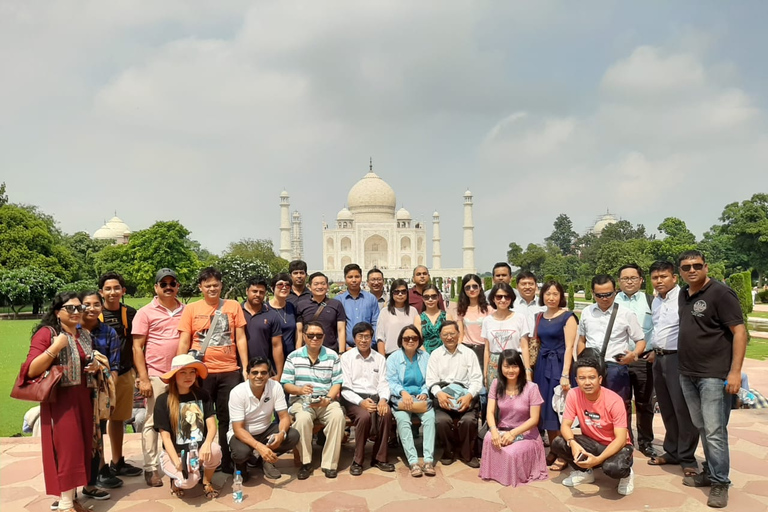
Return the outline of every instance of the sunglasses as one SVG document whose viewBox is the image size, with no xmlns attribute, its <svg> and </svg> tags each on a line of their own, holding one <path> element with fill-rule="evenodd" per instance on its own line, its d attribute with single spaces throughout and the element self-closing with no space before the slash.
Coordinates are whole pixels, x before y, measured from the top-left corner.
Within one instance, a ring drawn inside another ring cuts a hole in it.
<svg viewBox="0 0 768 512">
<path fill-rule="evenodd" d="M 173 280 L 175 281 L 166 282 L 162 282 L 158 283 L 162 290 L 168 287 L 174 288 L 178 285 L 177 281 Z"/>
<path fill-rule="evenodd" d="M 252 370 L 252 371 L 248 373 L 253 376 L 265 376 L 269 375 L 270 372 L 268 370 L 262 371 L 256 370 Z"/>
<path fill-rule="evenodd" d="M 479 290 L 480 288 L 480 286 L 476 284 L 469 284 L 464 287 L 465 292 L 466 291 L 472 291 Z"/>
<path fill-rule="evenodd" d="M 438 295 L 434 294 L 429 294 L 431 295 L 424 295 L 423 298 L 426 301 L 436 300 L 438 299 Z"/>
<path fill-rule="evenodd" d="M 64 305 L 60 308 L 66 311 L 70 314 L 80 313 L 86 310 L 85 306 L 81 305 Z"/>
<path fill-rule="evenodd" d="M 501 295 L 497 294 L 496 296 L 495 294 L 494 300 L 498 302 L 499 301 L 506 301 L 511 300 L 511 297 L 508 295 Z"/>
<path fill-rule="evenodd" d="M 696 263 L 694 264 L 688 264 L 682 265 L 681 264 L 680 269 L 685 272 L 689 272 L 692 269 L 699 271 L 703 269 L 704 265 L 704 264 L 700 263 Z"/>
<path fill-rule="evenodd" d="M 304 335 L 309 339 L 322 339 L 324 338 L 324 334 L 320 333 L 308 333 Z"/>
<path fill-rule="evenodd" d="M 402 342 L 407 343 L 413 342 L 417 342 L 419 341 L 419 337 L 417 336 L 403 336 L 402 338 Z"/>
<path fill-rule="evenodd" d="M 601 299 L 605 299 L 609 298 L 614 295 L 615 292 L 610 292 L 608 293 L 594 293 L 594 296 L 597 298 Z"/>
<path fill-rule="evenodd" d="M 394 295 L 405 295 L 408 293 L 407 290 L 406 290 L 398 289 L 400 290 L 395 290 L 391 293 Z"/>
</svg>

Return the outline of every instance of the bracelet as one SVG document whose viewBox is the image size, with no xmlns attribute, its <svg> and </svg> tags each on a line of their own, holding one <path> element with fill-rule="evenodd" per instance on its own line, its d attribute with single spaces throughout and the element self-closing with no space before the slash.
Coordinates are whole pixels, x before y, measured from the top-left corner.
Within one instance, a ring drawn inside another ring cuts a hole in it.
<svg viewBox="0 0 768 512">
<path fill-rule="evenodd" d="M 57 356 L 52 353 L 49 349 L 45 349 L 44 353 L 53 359 L 56 359 Z"/>
<path fill-rule="evenodd" d="M 561 375 L 561 379 L 568 379 L 568 376 L 566 375 Z"/>
<path fill-rule="evenodd" d="M 525 371 L 528 372 L 533 372 L 533 369 L 529 368 L 526 368 Z"/>
</svg>

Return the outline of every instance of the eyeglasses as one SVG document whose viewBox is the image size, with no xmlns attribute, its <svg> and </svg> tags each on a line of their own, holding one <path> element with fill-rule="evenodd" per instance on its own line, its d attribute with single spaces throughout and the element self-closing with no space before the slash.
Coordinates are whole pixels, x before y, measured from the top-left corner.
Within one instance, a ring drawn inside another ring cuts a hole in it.
<svg viewBox="0 0 768 512">
<path fill-rule="evenodd" d="M 690 264 L 682 265 L 681 264 L 680 269 L 685 272 L 689 272 L 692 269 L 699 271 L 703 269 L 704 265 L 704 264 L 700 263 L 696 263 L 694 264 Z"/>
<path fill-rule="evenodd" d="M 458 337 L 458 333 L 456 332 L 445 332 L 441 334 L 442 337 L 450 339 Z"/>
<path fill-rule="evenodd" d="M 424 295 L 423 298 L 426 301 L 438 300 L 438 295 L 434 294 L 429 294 L 431 295 Z"/>
<path fill-rule="evenodd" d="M 419 337 L 417 336 L 403 336 L 402 338 L 402 342 L 404 343 L 417 342 L 419 341 Z"/>
<path fill-rule="evenodd" d="M 405 295 L 408 293 L 407 290 L 403 289 L 397 289 L 399 290 L 394 290 L 392 293 L 392 295 Z"/>
<path fill-rule="evenodd" d="M 466 291 L 472 291 L 479 290 L 480 288 L 480 286 L 476 284 L 469 284 L 464 287 L 465 292 Z"/>
<path fill-rule="evenodd" d="M 373 336 L 364 334 L 359 334 L 355 336 L 356 341 L 357 340 L 366 341 L 371 341 Z"/>
<path fill-rule="evenodd" d="M 64 305 L 60 308 L 66 311 L 70 314 L 80 313 L 86 310 L 85 306 L 81 305 L 76 305 L 66 304 L 68 305 Z"/>
<path fill-rule="evenodd" d="M 324 334 L 322 333 L 305 333 L 305 336 L 309 339 L 322 339 L 324 338 Z"/>
<path fill-rule="evenodd" d="M 174 288 L 178 285 L 177 281 L 173 280 L 175 281 L 166 282 L 162 282 L 158 283 L 161 288 L 164 289 L 168 287 Z"/>
<path fill-rule="evenodd" d="M 605 299 L 609 298 L 614 295 L 615 292 L 610 292 L 608 293 L 594 293 L 594 296 L 597 298 L 601 299 Z"/>
<path fill-rule="evenodd" d="M 508 295 L 502 295 L 496 294 L 498 295 L 495 295 L 494 299 L 496 302 L 501 301 L 507 301 L 511 300 L 511 297 Z"/>
<path fill-rule="evenodd" d="M 287 288 L 291 286 L 290 283 L 286 282 L 277 282 L 275 285 L 276 288 Z"/>
<path fill-rule="evenodd" d="M 102 304 L 100 303 L 95 303 L 93 304 L 84 304 L 82 305 L 83 311 L 85 311 L 89 309 L 102 309 Z"/>
<path fill-rule="evenodd" d="M 636 282 L 641 280 L 641 278 L 636 276 L 632 276 L 634 277 L 621 277 L 620 280 L 622 282 Z"/>
</svg>

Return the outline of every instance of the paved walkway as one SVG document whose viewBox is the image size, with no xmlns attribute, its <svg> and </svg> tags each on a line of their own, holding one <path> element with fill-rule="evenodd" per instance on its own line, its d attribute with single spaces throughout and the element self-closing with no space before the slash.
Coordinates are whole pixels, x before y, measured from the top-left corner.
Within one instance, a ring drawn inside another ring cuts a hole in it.
<svg viewBox="0 0 768 512">
<path fill-rule="evenodd" d="M 348 474 L 352 451 L 350 445 L 343 447 L 339 478 L 327 480 L 318 468 L 307 481 L 296 481 L 296 469 L 290 456 L 284 456 L 277 465 L 285 474 L 277 483 L 263 479 L 260 471 L 254 470 L 254 478 L 246 484 L 244 502 L 236 505 L 229 494 L 232 479 L 228 475 L 216 474 L 214 484 L 222 488 L 222 496 L 210 502 L 203 497 L 200 488 L 188 492 L 183 500 L 170 496 L 167 478 L 162 488 L 147 488 L 142 477 L 125 479 L 123 488 L 112 491 L 112 500 L 100 502 L 86 499 L 81 503 L 97 512 L 167 512 L 193 509 L 208 512 L 250 509 L 268 511 L 305 512 L 363 512 L 436 511 L 444 512 L 563 511 L 585 512 L 589 510 L 612 512 L 645 510 L 666 511 L 693 511 L 706 510 L 707 489 L 684 488 L 679 466 L 648 467 L 646 457 L 635 451 L 635 493 L 624 498 L 616 492 L 616 482 L 605 477 L 598 470 L 596 483 L 572 489 L 560 485 L 566 474 L 550 473 L 550 480 L 516 488 L 506 488 L 494 482 L 482 482 L 475 471 L 458 462 L 448 467 L 437 465 L 438 477 L 415 479 L 410 477 L 403 462 L 402 453 L 397 450 L 397 472 L 388 473 L 367 469 L 362 476 L 353 477 Z M 768 511 L 768 410 L 734 410 L 730 422 L 732 481 L 729 510 L 741 512 Z M 52 497 L 45 496 L 38 440 L 31 438 L 2 438 L 0 442 L 0 512 L 48 512 Z M 745 366 L 752 387 L 768 393 L 768 362 L 747 360 Z M 126 456 L 131 462 L 141 465 L 141 443 L 138 435 L 127 435 Z M 654 426 L 657 436 L 655 444 L 660 446 L 664 427 L 658 414 Z"/>
</svg>

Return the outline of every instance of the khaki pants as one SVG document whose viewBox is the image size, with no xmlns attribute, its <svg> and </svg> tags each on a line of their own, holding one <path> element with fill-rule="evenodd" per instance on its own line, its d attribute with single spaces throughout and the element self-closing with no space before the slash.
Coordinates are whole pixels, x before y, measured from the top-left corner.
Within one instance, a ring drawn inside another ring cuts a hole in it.
<svg viewBox="0 0 768 512">
<path fill-rule="evenodd" d="M 167 386 L 158 376 L 151 376 L 150 380 L 152 387 L 153 396 L 146 399 L 146 417 L 142 431 L 142 447 L 144 455 L 144 470 L 149 472 L 158 470 L 160 462 L 161 440 L 158 432 L 154 431 L 154 408 L 157 397 L 167 391 Z"/>
<path fill-rule="evenodd" d="M 321 468 L 326 469 L 337 469 L 346 420 L 343 408 L 336 400 L 326 407 L 313 407 L 308 411 L 304 410 L 301 402 L 297 401 L 289 408 L 289 412 L 295 419 L 293 426 L 299 433 L 300 438 L 298 446 L 302 464 L 312 464 L 312 447 L 313 425 L 316 420 L 325 425 L 324 432 L 326 436 L 326 442 L 323 448 Z"/>
</svg>

